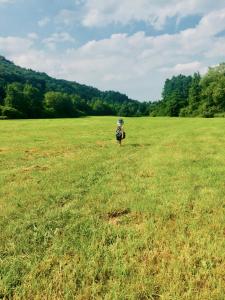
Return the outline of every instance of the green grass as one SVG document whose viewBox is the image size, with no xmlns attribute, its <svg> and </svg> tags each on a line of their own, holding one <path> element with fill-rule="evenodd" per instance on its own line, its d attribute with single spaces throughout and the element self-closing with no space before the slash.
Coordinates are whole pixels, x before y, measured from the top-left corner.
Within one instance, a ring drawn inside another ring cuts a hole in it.
<svg viewBox="0 0 225 300">
<path fill-rule="evenodd" d="M 125 118 L 127 138 L 121 148 L 116 144 L 114 138 L 116 118 L 110 117 L 96 117 L 94 118 L 45 120 L 11 121 L 0 122 L 0 258 L 0 298 L 7 299 L 129 299 L 178 300 L 182 299 L 225 300 L 225 119 Z"/>
</svg>

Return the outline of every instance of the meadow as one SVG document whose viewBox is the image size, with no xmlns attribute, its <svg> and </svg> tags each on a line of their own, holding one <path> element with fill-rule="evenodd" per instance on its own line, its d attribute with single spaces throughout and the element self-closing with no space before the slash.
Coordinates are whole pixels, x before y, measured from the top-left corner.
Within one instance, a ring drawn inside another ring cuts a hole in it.
<svg viewBox="0 0 225 300">
<path fill-rule="evenodd" d="M 121 148 L 116 144 L 114 134 L 117 117 L 92 117 L 77 119 L 27 120 L 0 121 L 0 299 L 75 299 L 80 300 L 97 299 L 134 300 L 138 299 L 167 300 L 225 300 L 225 119 L 153 118 L 125 118 L 126 139 Z"/>
</svg>

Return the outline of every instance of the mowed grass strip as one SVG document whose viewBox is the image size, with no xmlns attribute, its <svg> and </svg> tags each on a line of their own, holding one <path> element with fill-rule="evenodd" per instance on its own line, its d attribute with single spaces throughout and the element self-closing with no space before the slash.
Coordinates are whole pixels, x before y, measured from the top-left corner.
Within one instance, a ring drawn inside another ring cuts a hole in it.
<svg viewBox="0 0 225 300">
<path fill-rule="evenodd" d="M 5 121 L 0 122 L 1 141 L 0 150 L 0 278 L 0 298 L 7 299 L 157 299 L 169 300 L 192 299 L 204 300 L 209 299 L 224 300 L 225 288 L 225 119 L 219 119 L 125 118 L 125 126 L 127 137 L 121 148 L 116 144 L 114 136 L 116 117 L 93 117 L 92 118 L 47 120 Z"/>
</svg>

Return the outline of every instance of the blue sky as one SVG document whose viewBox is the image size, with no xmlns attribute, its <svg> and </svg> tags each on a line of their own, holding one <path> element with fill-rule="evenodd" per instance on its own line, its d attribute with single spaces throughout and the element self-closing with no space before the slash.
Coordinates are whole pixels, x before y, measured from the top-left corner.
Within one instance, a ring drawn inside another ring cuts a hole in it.
<svg viewBox="0 0 225 300">
<path fill-rule="evenodd" d="M 53 77 L 67 79 L 94 86 L 104 90 L 117 90 L 126 94 L 133 99 L 144 100 L 159 100 L 165 79 L 179 73 L 188 74 L 198 71 L 204 74 L 208 67 L 224 61 L 225 45 L 225 0 L 219 0 L 214 3 L 210 0 L 117 0 L 54 0 L 50 1 L 42 0 L 0 0 L 0 53 L 20 66 L 46 72 Z"/>
</svg>

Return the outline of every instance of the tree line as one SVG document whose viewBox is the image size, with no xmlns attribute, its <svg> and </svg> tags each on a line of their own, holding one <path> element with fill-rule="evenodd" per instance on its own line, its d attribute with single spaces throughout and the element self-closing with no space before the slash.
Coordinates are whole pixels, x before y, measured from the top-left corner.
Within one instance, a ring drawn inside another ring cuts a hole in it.
<svg viewBox="0 0 225 300">
<path fill-rule="evenodd" d="M 109 115 L 134 116 L 141 116 L 148 115 L 149 112 L 147 103 L 141 103 L 137 101 L 126 101 L 119 103 L 109 99 L 95 97 L 90 100 L 82 99 L 79 95 L 53 91 L 49 91 L 44 93 L 37 88 L 28 83 L 24 84 L 14 82 L 6 85 L 2 90 L 0 101 L 0 115 L 4 118 L 50 118 L 65 118 L 80 117 L 88 115 L 94 115 L 98 116 Z"/>
<path fill-rule="evenodd" d="M 16 66 L 11 62 L 0 56 L 0 114 L 1 118 L 43 118 L 79 117 L 89 115 L 110 115 L 133 116 L 140 116 L 149 115 L 149 104 L 145 102 L 141 102 L 130 99 L 125 95 L 114 91 L 102 92 L 95 88 L 64 80 L 60 80 L 52 78 L 46 74 L 29 70 Z"/>
<path fill-rule="evenodd" d="M 125 95 L 118 92 L 110 91 L 102 92 L 95 88 L 70 81 L 54 79 L 46 74 L 29 70 L 16 66 L 11 62 L 0 56 L 0 118 L 43 118 L 79 117 L 89 115 L 108 115 L 131 116 L 149 116 L 194 117 L 199 116 L 204 117 L 225 116 L 225 63 L 209 69 L 207 73 L 202 77 L 198 72 L 191 76 L 179 75 L 166 80 L 164 86 L 161 100 L 153 102 L 141 102 L 130 99 Z"/>
<path fill-rule="evenodd" d="M 225 117 L 225 62 L 219 65 L 209 69 L 207 73 L 202 77 L 198 72 L 191 76 L 178 75 L 166 80 L 162 95 L 162 100 L 151 104 L 150 107 L 150 116 L 192 117 L 200 116 L 201 117 Z"/>
</svg>

